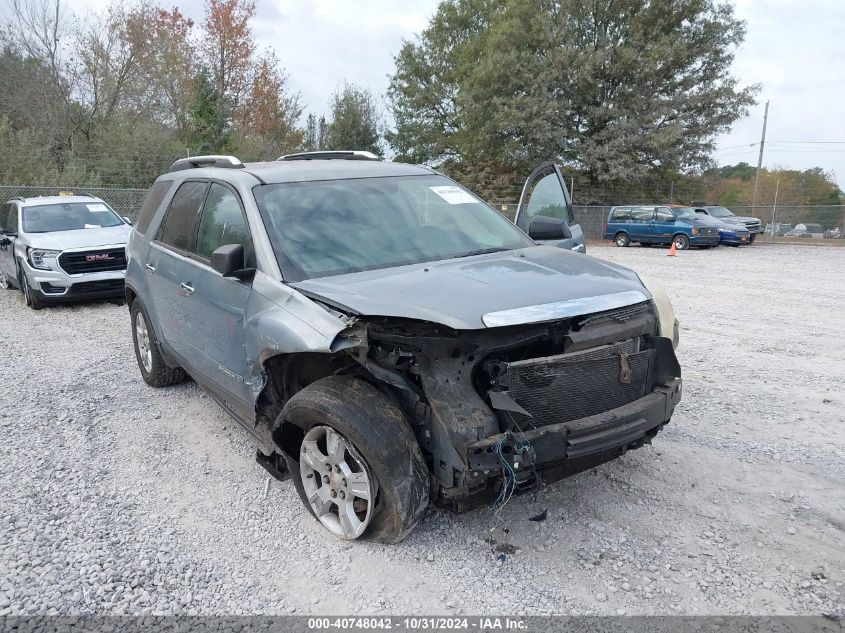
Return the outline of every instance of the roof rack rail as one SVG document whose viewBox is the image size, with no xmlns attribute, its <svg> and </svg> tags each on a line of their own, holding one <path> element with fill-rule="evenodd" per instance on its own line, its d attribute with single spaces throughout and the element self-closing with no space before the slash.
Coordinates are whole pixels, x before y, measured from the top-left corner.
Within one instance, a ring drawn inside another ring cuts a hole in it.
<svg viewBox="0 0 845 633">
<path fill-rule="evenodd" d="M 229 155 L 202 155 L 175 160 L 168 171 L 171 172 L 195 168 L 205 167 L 226 168 L 244 168 L 244 165 L 237 157 Z"/>
<path fill-rule="evenodd" d="M 382 161 L 383 159 L 372 152 L 356 150 L 332 150 L 330 151 L 314 151 L 290 154 L 279 157 L 277 161 L 309 160 L 367 160 Z"/>
<path fill-rule="evenodd" d="M 22 196 L 21 195 L 17 195 L 8 199 L 7 202 L 16 201 L 25 201 L 25 198 Z"/>
</svg>

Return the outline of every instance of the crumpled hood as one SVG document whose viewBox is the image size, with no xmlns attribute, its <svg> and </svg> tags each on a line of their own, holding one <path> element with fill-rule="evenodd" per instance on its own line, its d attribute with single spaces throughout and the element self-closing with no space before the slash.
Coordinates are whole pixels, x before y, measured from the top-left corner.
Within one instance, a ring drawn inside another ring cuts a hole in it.
<svg viewBox="0 0 845 633">
<path fill-rule="evenodd" d="M 32 233 L 26 234 L 26 240 L 30 246 L 37 248 L 60 250 L 85 248 L 89 247 L 94 248 L 101 246 L 126 244 L 133 228 L 125 224 L 116 226 L 91 229 L 83 229 L 42 233 Z"/>
<path fill-rule="evenodd" d="M 480 329 L 485 327 L 483 315 L 532 306 L 584 299 L 627 292 L 636 299 L 638 292 L 644 301 L 651 296 L 633 271 L 592 257 L 549 246 L 535 246 L 523 249 L 307 280 L 290 284 L 309 296 L 360 315 L 398 317 L 434 322 L 456 329 Z"/>
</svg>

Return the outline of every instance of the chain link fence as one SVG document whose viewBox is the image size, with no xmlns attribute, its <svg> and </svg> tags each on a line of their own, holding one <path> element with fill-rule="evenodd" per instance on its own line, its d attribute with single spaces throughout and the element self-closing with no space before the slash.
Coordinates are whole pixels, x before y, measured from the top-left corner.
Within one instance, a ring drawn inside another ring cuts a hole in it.
<svg viewBox="0 0 845 633">
<path fill-rule="evenodd" d="M 45 196 L 54 196 L 71 193 L 75 195 L 88 194 L 100 198 L 112 207 L 118 214 L 129 218 L 134 222 L 137 217 L 146 195 L 147 189 L 105 188 L 74 187 L 28 186 L 6 186 L 0 185 L 0 203 L 6 202 L 12 198 L 20 196 L 26 198 Z"/>
<path fill-rule="evenodd" d="M 766 231 L 765 236 L 772 241 L 800 239 L 845 239 L 845 205 L 823 205 L 819 206 L 787 206 L 775 208 L 771 206 L 743 207 L 736 206 L 731 209 L 735 215 L 757 217 Z M 61 193 L 88 194 L 101 198 L 121 215 L 135 221 L 145 198 L 147 189 L 28 186 L 0 186 L 0 203 L 17 196 L 25 197 L 54 196 Z M 574 205 L 575 220 L 581 227 L 587 240 L 602 240 L 609 211 L 612 207 L 608 205 Z M 492 206 L 510 220 L 514 220 L 518 205 L 510 203 L 493 203 Z"/>
</svg>

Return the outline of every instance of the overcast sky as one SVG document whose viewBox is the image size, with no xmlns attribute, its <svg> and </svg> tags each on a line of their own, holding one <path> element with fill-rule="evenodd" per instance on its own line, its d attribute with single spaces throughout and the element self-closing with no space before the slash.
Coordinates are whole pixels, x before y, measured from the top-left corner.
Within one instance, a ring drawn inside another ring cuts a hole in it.
<svg viewBox="0 0 845 633">
<path fill-rule="evenodd" d="M 736 14 L 747 21 L 747 41 L 736 54 L 735 73 L 744 84 L 761 83 L 760 104 L 751 110 L 749 117 L 736 123 L 732 132 L 720 138 L 716 159 L 721 165 L 743 161 L 756 164 L 759 141 L 765 100 L 771 100 L 764 166 L 804 169 L 816 166 L 835 172 L 839 186 L 845 188 L 845 32 L 845 0 L 736 0 Z M 254 32 L 259 46 L 274 48 L 290 76 L 290 85 L 301 93 L 308 112 L 325 113 L 330 95 L 344 80 L 369 88 L 380 98 L 386 89 L 394 58 L 404 39 L 410 39 L 426 25 L 438 4 L 437 0 L 368 0 L 364 3 L 347 0 L 257 0 L 258 9 Z M 199 20 L 204 0 L 186 0 L 176 3 L 187 14 Z M 67 0 L 73 9 L 102 8 L 108 0 Z"/>
</svg>

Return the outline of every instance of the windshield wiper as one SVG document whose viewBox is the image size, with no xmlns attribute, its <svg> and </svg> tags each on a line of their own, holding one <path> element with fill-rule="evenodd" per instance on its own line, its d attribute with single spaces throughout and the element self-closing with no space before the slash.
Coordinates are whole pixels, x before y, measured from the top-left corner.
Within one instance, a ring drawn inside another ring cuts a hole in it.
<svg viewBox="0 0 845 633">
<path fill-rule="evenodd" d="M 460 255 L 456 255 L 455 258 L 461 258 L 473 256 L 478 255 L 487 254 L 506 251 L 511 249 L 504 248 L 500 247 L 493 247 L 491 248 L 474 250 Z"/>
</svg>

